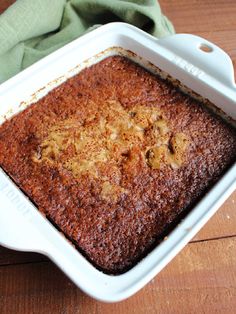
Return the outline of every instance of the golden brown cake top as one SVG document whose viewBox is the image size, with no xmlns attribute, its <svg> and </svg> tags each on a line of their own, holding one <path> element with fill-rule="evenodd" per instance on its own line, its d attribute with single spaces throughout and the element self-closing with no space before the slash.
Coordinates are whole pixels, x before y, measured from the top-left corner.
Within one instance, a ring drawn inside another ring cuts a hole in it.
<svg viewBox="0 0 236 314">
<path fill-rule="evenodd" d="M 94 113 L 85 118 L 82 122 L 77 119 L 72 117 L 59 122 L 54 125 L 49 129 L 46 137 L 43 137 L 44 127 L 36 133 L 37 137 L 44 138 L 33 154 L 32 159 L 35 163 L 48 163 L 53 166 L 59 164 L 65 169 L 72 173 L 73 176 L 78 179 L 83 175 L 90 177 L 98 178 L 103 181 L 102 186 L 101 196 L 111 200 L 116 200 L 120 193 L 128 193 L 128 191 L 118 185 L 122 175 L 122 166 L 129 157 L 131 161 L 135 162 L 136 154 L 141 156 L 143 162 L 153 169 L 159 169 L 169 165 L 174 169 L 179 168 L 184 161 L 188 143 L 188 137 L 183 133 L 174 133 L 169 125 L 168 121 L 162 118 L 161 113 L 154 105 L 149 107 L 136 105 L 128 109 L 123 108 L 121 104 L 117 101 L 108 101 L 100 104 L 91 102 L 87 104 L 93 108 Z M 111 178 L 107 178 L 107 170 L 113 169 L 114 176 Z"/>
</svg>

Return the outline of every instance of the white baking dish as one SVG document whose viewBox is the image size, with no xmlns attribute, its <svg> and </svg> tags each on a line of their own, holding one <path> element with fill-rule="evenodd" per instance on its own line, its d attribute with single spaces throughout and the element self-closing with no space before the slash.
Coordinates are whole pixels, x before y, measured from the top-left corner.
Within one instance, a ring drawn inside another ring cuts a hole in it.
<svg viewBox="0 0 236 314">
<path fill-rule="evenodd" d="M 233 66 L 229 56 L 215 45 L 199 37 L 184 34 L 176 35 L 159 40 L 132 26 L 122 23 L 111 23 L 97 29 L 76 40 L 35 64 L 0 86 L 0 109 L 1 123 L 8 118 L 45 94 L 56 85 L 75 73 L 81 68 L 97 61 L 104 56 L 102 52 L 111 47 L 119 47 L 131 51 L 165 71 L 202 96 L 207 98 L 232 118 L 236 120 L 236 89 L 234 81 Z M 166 239 L 132 269 L 122 275 L 114 276 L 107 275 L 99 271 L 86 260 L 39 212 L 30 201 L 0 169 L 0 244 L 9 248 L 18 250 L 39 252 L 47 256 L 52 260 L 72 279 L 75 284 L 92 297 L 102 301 L 113 302 L 125 299 L 139 290 L 159 272 L 186 244 L 208 220 L 236 187 L 236 163 L 231 168 L 201 201 L 194 208 Z M 202 44 L 210 47 L 212 52 L 204 52 L 199 48 Z"/>
</svg>

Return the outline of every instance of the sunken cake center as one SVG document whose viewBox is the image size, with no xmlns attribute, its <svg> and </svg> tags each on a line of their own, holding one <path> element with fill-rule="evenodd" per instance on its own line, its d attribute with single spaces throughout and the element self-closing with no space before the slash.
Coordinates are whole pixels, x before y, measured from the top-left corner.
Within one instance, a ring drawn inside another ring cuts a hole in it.
<svg viewBox="0 0 236 314">
<path fill-rule="evenodd" d="M 138 153 L 142 156 L 143 162 L 149 167 L 156 169 L 161 169 L 164 165 L 170 166 L 174 169 L 179 168 L 184 161 L 186 152 L 188 145 L 188 139 L 186 135 L 182 133 L 173 133 L 167 120 L 163 118 L 160 110 L 152 106 L 141 106 L 137 105 L 133 106 L 132 110 L 124 108 L 120 102 L 111 100 L 100 106 L 96 113 L 88 117 L 82 122 L 74 117 L 59 122 L 51 128 L 34 153 L 33 158 L 33 162 L 41 162 L 58 163 L 62 165 L 64 169 L 69 171 L 77 178 L 84 174 L 91 175 L 104 181 L 108 180 L 102 171 L 104 164 L 110 164 L 119 177 L 120 166 L 128 160 L 135 160 L 134 154 Z"/>
</svg>

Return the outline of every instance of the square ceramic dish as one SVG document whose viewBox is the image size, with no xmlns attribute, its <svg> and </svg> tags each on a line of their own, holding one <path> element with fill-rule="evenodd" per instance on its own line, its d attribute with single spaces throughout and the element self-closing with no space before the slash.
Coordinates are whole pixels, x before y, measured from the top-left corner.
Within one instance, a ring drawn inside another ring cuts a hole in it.
<svg viewBox="0 0 236 314">
<path fill-rule="evenodd" d="M 224 111 L 232 123 L 236 118 L 236 89 L 234 81 L 233 66 L 229 56 L 215 45 L 199 37 L 183 34 L 175 35 L 159 40 L 130 25 L 122 23 L 111 23 L 97 29 L 76 40 L 43 59 L 0 86 L 0 123 L 14 115 L 42 97 L 55 87 L 85 67 L 91 65 L 109 55 L 122 54 L 130 50 L 134 59 L 151 70 L 155 69 L 150 63 L 167 73 L 204 98 L 208 99 L 220 109 Z M 38 252 L 48 256 L 52 260 L 70 277 L 73 282 L 85 292 L 96 299 L 108 302 L 114 302 L 122 300 L 130 296 L 139 290 L 159 272 L 188 242 L 208 220 L 236 187 L 236 164 L 234 164 L 220 180 L 201 200 L 178 226 L 169 234 L 168 239 L 164 241 L 130 270 L 123 274 L 115 276 L 105 274 L 98 270 L 83 257 L 56 229 L 51 223 L 44 218 L 30 200 L 19 189 L 0 168 L 0 244 L 12 249 Z"/>
</svg>

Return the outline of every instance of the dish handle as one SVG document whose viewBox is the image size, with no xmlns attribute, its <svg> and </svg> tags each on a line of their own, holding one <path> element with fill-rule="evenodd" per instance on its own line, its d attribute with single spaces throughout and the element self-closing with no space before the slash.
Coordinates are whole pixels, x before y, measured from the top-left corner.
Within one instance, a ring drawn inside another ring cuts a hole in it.
<svg viewBox="0 0 236 314">
<path fill-rule="evenodd" d="M 13 249 L 23 251 L 31 251 L 40 252 L 44 251 L 45 246 L 45 242 L 43 238 L 33 225 L 31 222 L 35 209 L 34 207 L 27 198 L 12 182 L 3 171 L 0 167 L 0 198 L 1 202 L 0 207 L 0 245 Z"/>
<path fill-rule="evenodd" d="M 178 65 L 182 66 L 185 70 L 189 71 L 193 70 L 193 67 L 196 67 L 203 71 L 212 77 L 216 78 L 220 82 L 228 87 L 232 88 L 236 88 L 234 77 L 234 69 L 233 64 L 229 55 L 216 45 L 198 36 L 193 35 L 189 34 L 177 34 L 157 40 L 159 44 L 164 47 L 176 54 L 176 58 L 173 61 Z"/>
</svg>

